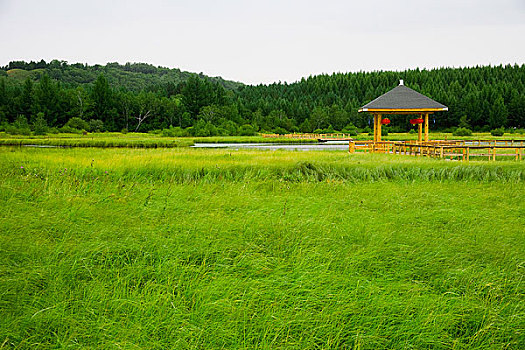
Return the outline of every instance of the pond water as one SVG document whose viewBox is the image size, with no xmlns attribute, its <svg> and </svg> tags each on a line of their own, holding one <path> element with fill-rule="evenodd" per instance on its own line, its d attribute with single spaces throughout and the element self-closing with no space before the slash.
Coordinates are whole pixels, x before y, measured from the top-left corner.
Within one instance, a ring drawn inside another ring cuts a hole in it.
<svg viewBox="0 0 525 350">
<path fill-rule="evenodd" d="M 197 143 L 191 148 L 218 148 L 241 149 L 259 149 L 276 150 L 280 149 L 285 150 L 294 150 L 292 151 L 300 150 L 304 151 L 317 150 L 339 150 L 348 151 L 348 141 L 328 141 L 323 143 L 295 144 L 264 143 Z M 43 148 L 70 148 L 71 146 L 38 145 L 37 145 L 33 144 L 29 144 L 22 147 Z"/>
<path fill-rule="evenodd" d="M 300 150 L 304 151 L 317 150 L 348 150 L 348 141 L 329 141 L 322 143 L 298 144 L 287 144 L 265 143 L 196 143 L 192 148 L 218 148 L 241 149 L 261 149 L 276 150 L 280 149 L 285 150 Z"/>
</svg>

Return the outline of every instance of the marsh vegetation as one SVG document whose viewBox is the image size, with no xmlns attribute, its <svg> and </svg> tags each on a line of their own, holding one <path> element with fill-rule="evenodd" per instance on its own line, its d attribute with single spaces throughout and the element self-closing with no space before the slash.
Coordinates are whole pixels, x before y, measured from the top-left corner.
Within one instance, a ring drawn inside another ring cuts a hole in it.
<svg viewBox="0 0 525 350">
<path fill-rule="evenodd" d="M 95 348 L 366 348 L 523 348 L 525 342 L 523 291 L 525 166 L 523 162 L 479 162 L 468 164 L 398 156 L 325 152 L 304 152 L 190 149 L 36 149 L 1 147 L 0 152 L 0 266 L 1 340 L 5 346 L 16 348 L 88 347 Z"/>
</svg>

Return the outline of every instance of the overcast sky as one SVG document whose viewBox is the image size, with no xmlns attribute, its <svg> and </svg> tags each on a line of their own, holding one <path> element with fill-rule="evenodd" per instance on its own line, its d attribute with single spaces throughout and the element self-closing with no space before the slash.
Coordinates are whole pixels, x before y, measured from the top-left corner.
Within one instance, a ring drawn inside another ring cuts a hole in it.
<svg viewBox="0 0 525 350">
<path fill-rule="evenodd" d="M 143 62 L 205 74 L 253 84 L 281 81 L 292 82 L 304 77 L 321 73 L 385 70 L 400 70 L 417 67 L 468 66 L 487 64 L 525 63 L 525 0 L 324 0 L 320 1 L 298 0 L 222 0 L 149 0 L 145 1 L 101 0 L 0 0 L 0 66 L 14 60 L 60 59 L 72 63 Z"/>
</svg>

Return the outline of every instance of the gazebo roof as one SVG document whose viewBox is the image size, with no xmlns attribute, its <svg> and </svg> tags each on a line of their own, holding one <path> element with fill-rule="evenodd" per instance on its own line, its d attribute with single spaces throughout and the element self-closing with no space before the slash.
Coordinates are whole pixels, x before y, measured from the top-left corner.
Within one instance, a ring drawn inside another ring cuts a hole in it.
<svg viewBox="0 0 525 350">
<path fill-rule="evenodd" d="M 403 81 L 401 79 L 400 85 L 385 93 L 359 109 L 359 112 L 424 112 L 447 111 L 448 107 L 418 92 L 403 85 Z"/>
</svg>

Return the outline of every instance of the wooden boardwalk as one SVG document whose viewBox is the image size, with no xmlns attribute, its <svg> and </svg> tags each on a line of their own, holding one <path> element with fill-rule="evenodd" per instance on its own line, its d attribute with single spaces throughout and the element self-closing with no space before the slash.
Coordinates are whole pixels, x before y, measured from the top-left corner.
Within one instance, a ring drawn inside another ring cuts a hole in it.
<svg viewBox="0 0 525 350">
<path fill-rule="evenodd" d="M 335 141 L 349 141 L 349 153 L 364 152 L 399 154 L 418 156 L 424 156 L 468 161 L 472 157 L 485 157 L 492 161 L 502 157 L 513 158 L 517 160 L 521 160 L 525 158 L 525 140 L 506 139 L 484 140 L 479 139 L 465 140 L 436 140 L 419 142 L 414 140 L 406 141 L 355 141 L 350 134 L 341 133 L 325 134 L 306 134 L 295 133 L 286 135 L 274 134 L 262 134 L 263 137 L 268 138 L 316 139 L 320 142 Z"/>
<path fill-rule="evenodd" d="M 521 160 L 525 158 L 525 140 L 437 140 L 419 143 L 414 141 L 383 141 L 379 142 L 369 141 L 349 141 L 349 152 L 352 153 L 359 151 L 377 153 L 386 153 L 449 159 L 454 160 L 462 160 L 469 161 L 471 157 L 485 157 L 489 160 L 495 161 L 498 158 L 504 157 L 517 160 Z"/>
<path fill-rule="evenodd" d="M 294 133 L 292 134 L 283 134 L 285 135 L 277 134 L 262 134 L 262 137 L 267 138 L 282 138 L 305 139 L 309 139 L 307 140 L 315 139 L 320 142 L 335 141 L 348 141 L 353 140 L 352 135 L 343 133 L 323 134 L 302 134 Z"/>
</svg>

